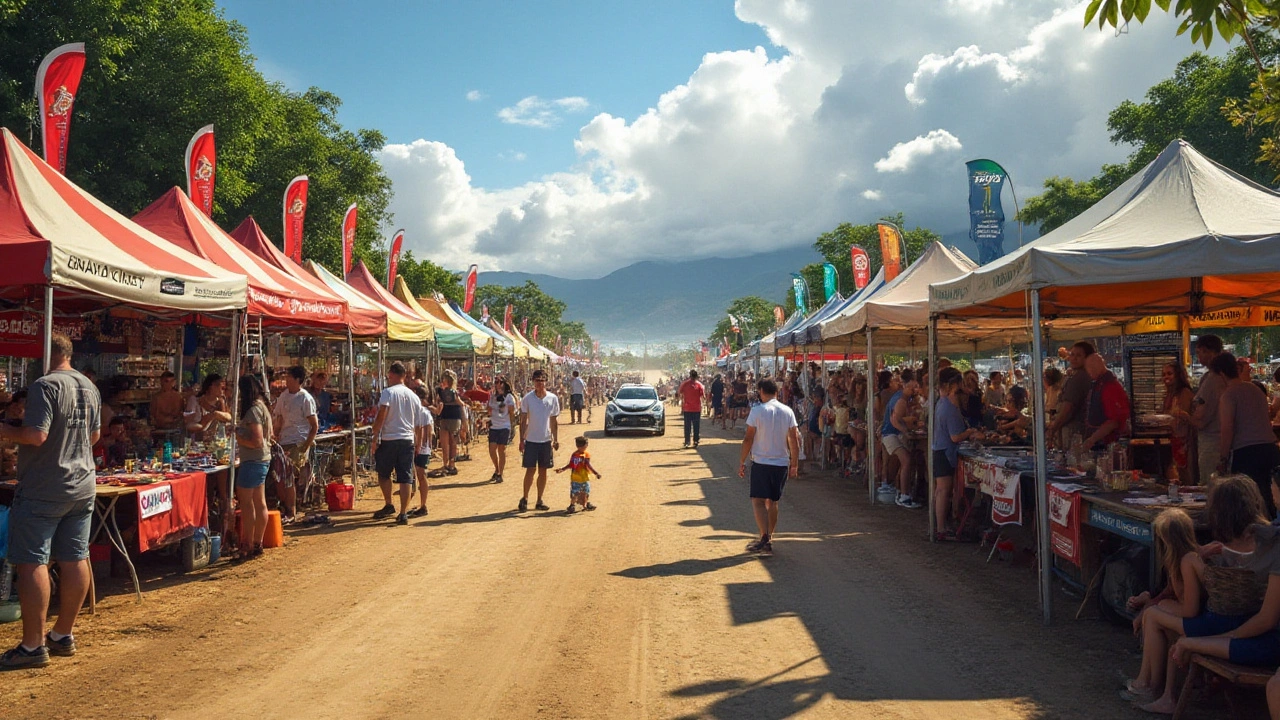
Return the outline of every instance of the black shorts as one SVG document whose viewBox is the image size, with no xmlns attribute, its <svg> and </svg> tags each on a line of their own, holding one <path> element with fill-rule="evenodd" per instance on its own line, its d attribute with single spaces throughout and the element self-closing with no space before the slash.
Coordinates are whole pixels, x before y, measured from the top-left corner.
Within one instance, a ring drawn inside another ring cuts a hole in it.
<svg viewBox="0 0 1280 720">
<path fill-rule="evenodd" d="M 537 468 L 549 469 L 553 467 L 554 463 L 553 457 L 552 442 L 551 441 L 539 443 L 533 442 L 526 442 L 522 460 L 522 468 Z"/>
<path fill-rule="evenodd" d="M 933 450 L 933 478 L 950 477 L 954 477 L 956 469 L 949 460 L 945 451 L 941 450 Z"/>
<path fill-rule="evenodd" d="M 848 448 L 853 447 L 854 444 L 852 438 L 849 434 L 837 433 L 833 435 L 833 441 L 838 447 Z"/>
<path fill-rule="evenodd" d="M 788 476 L 789 468 L 785 466 L 768 465 L 754 462 L 751 466 L 750 479 L 750 498 L 768 499 L 776 502 L 780 499 Z"/>
<path fill-rule="evenodd" d="M 582 410 L 584 407 L 584 396 L 581 394 L 572 394 L 570 398 L 570 410 Z"/>
<path fill-rule="evenodd" d="M 384 440 L 379 445 L 375 454 L 375 466 L 380 481 L 391 479 L 394 471 L 395 477 L 395 482 L 401 484 L 412 484 L 414 480 L 413 474 L 414 454 L 413 440 Z"/>
<path fill-rule="evenodd" d="M 419 453 L 414 456 L 414 467 L 426 469 L 429 465 L 431 455 L 427 453 Z"/>
<path fill-rule="evenodd" d="M 719 412 L 723 411 L 724 407 L 723 398 L 713 396 L 711 402 L 712 407 L 714 411 Z"/>
<path fill-rule="evenodd" d="M 504 446 L 510 444 L 511 436 L 511 428 L 490 428 L 488 436 L 490 444 L 500 445 Z"/>
</svg>

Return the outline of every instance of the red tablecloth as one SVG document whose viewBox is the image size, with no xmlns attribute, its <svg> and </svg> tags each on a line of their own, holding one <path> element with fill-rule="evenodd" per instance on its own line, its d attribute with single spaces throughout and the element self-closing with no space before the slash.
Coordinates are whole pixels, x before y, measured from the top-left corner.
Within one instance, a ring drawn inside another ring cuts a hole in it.
<svg viewBox="0 0 1280 720">
<path fill-rule="evenodd" d="M 138 535 L 139 551 L 143 552 L 189 535 L 191 529 L 207 526 L 206 474 L 201 472 L 172 475 L 165 482 L 138 487 Z"/>
</svg>

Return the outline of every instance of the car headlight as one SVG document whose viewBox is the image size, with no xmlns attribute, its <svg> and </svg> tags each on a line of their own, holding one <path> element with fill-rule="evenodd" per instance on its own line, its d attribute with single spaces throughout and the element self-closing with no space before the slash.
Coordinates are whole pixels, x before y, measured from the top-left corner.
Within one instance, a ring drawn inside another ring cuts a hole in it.
<svg viewBox="0 0 1280 720">
<path fill-rule="evenodd" d="M 654 405 L 649 408 L 656 414 L 662 414 L 663 410 L 663 406 L 661 401 L 654 403 Z"/>
<path fill-rule="evenodd" d="M 612 402 L 607 405 L 606 410 L 606 414 L 614 414 L 618 411 L 618 407 Z"/>
</svg>

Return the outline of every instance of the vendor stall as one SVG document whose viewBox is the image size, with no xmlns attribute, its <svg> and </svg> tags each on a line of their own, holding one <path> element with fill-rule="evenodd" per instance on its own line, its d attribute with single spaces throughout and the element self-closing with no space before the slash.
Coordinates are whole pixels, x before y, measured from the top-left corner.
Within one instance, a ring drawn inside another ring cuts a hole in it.
<svg viewBox="0 0 1280 720">
<path fill-rule="evenodd" d="M 1150 164 L 1088 210 L 1052 232 L 983 267 L 930 287 L 930 340 L 955 323 L 968 324 L 1028 318 L 1033 350 L 1032 387 L 1043 388 L 1043 319 L 1048 318 L 1086 318 L 1122 323 L 1153 315 L 1177 314 L 1180 318 L 1245 305 L 1280 307 L 1280 194 L 1256 184 L 1202 156 L 1184 141 L 1174 141 Z M 1044 407 L 1037 403 L 1033 425 L 1037 462 L 1037 506 L 1041 516 L 1048 512 L 1048 495 Z M 1050 621 L 1051 539 L 1047 526 L 1042 524 L 1039 539 L 1042 609 L 1045 622 Z"/>
</svg>

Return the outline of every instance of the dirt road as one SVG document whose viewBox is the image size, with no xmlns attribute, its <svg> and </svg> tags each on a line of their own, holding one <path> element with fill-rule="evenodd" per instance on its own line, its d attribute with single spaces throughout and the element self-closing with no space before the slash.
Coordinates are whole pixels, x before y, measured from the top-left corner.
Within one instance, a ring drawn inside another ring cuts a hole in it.
<svg viewBox="0 0 1280 720">
<path fill-rule="evenodd" d="M 741 432 L 710 431 L 698 450 L 683 450 L 675 423 L 666 437 L 603 438 L 597 409 L 590 450 L 605 479 L 592 484 L 599 511 L 566 517 L 567 475 L 552 475 L 547 496 L 552 512 L 513 513 L 519 494 L 518 469 L 501 486 L 486 482 L 492 467 L 481 454 L 431 491 L 430 515 L 403 528 L 368 519 L 379 503 L 367 498 L 331 529 L 290 531 L 287 545 L 261 560 L 180 576 L 161 566 L 144 567 L 149 589 L 141 606 L 114 580 L 98 612 L 77 627 L 81 653 L 41 671 L 0 675 L 0 718 L 459 718 L 737 718 L 828 717 L 907 718 L 1125 718 L 1138 716 L 1116 697 L 1113 667 L 1135 665 L 1125 634 L 1093 621 L 1062 619 L 1050 630 L 1039 625 L 1032 570 L 985 563 L 970 545 L 932 546 L 923 540 L 923 511 L 869 506 L 861 487 L 824 473 L 804 477 L 788 485 L 774 558 L 760 560 L 741 552 L 754 530 L 744 483 L 734 475 Z M 0 643 L 16 643 L 18 626 L 0 625 Z M 561 428 L 566 446 L 582 427 Z"/>
</svg>

